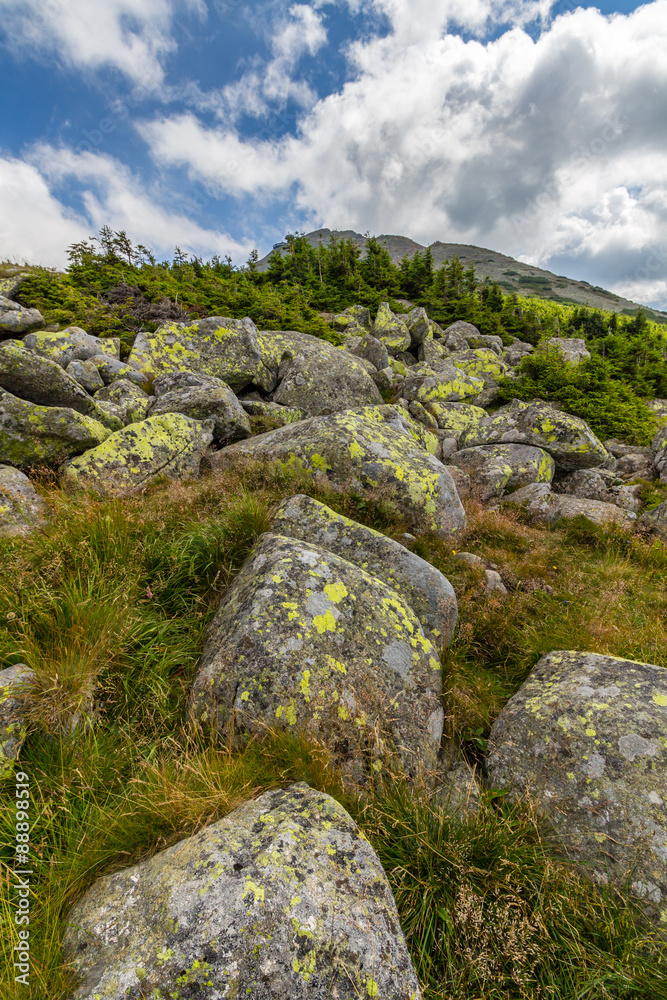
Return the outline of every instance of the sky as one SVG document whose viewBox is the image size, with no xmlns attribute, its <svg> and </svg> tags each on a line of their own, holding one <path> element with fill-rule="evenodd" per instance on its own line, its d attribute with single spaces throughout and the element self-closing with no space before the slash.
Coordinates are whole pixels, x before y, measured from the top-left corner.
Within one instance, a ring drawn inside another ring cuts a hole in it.
<svg viewBox="0 0 667 1000">
<path fill-rule="evenodd" d="M 617 292 L 643 304 L 667 310 L 667 0 L 643 4 L 531 0 L 67 0 L 0 0 L 0 258 L 65 267 L 67 247 L 109 225 L 169 258 L 175 245 L 206 259 L 217 253 L 242 264 L 254 247 L 263 255 L 287 233 L 325 228 L 407 236 L 423 244 L 439 241 L 475 244 Z"/>
</svg>

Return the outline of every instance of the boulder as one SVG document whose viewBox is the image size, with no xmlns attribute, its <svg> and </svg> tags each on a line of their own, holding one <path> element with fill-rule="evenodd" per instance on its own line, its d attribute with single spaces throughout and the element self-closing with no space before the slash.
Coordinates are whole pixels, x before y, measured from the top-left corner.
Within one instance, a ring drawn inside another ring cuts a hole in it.
<svg viewBox="0 0 667 1000">
<path fill-rule="evenodd" d="M 445 716 L 440 701 L 440 661 L 415 615 L 398 593 L 363 569 L 319 546 L 274 534 L 264 534 L 259 540 L 225 595 L 209 632 L 189 701 L 194 719 L 222 734 L 232 725 L 260 734 L 270 725 L 310 735 L 325 744 L 351 779 L 360 783 L 393 764 L 414 777 L 424 768 L 435 769 Z"/>
<path fill-rule="evenodd" d="M 97 369 L 105 385 L 109 385 L 116 381 L 120 380 L 131 381 L 141 387 L 146 387 L 148 383 L 148 379 L 142 372 L 137 370 L 130 365 L 122 362 L 116 358 L 103 354 L 92 356 L 89 360 Z"/>
<path fill-rule="evenodd" d="M 599 526 L 614 525 L 628 526 L 635 520 L 636 515 L 611 503 L 563 495 L 554 494 L 549 486 L 543 483 L 536 483 L 514 493 L 508 498 L 510 502 L 524 506 L 533 524 L 553 526 L 564 520 L 582 516 Z"/>
<path fill-rule="evenodd" d="M 75 326 L 71 326 L 59 331 L 37 331 L 22 338 L 25 346 L 39 356 L 55 362 L 66 369 L 73 360 L 87 360 L 95 356 L 103 355 L 118 359 L 120 355 L 120 338 L 98 338 Z"/>
<path fill-rule="evenodd" d="M 551 483 L 555 469 L 555 463 L 549 454 L 541 449 L 525 445 L 511 445 L 489 445 L 461 450 L 452 455 L 449 460 L 450 464 L 458 466 L 470 476 L 472 491 L 482 502 L 501 496 L 508 490 L 517 489 L 532 483 Z"/>
<path fill-rule="evenodd" d="M 450 325 L 442 331 L 442 338 L 446 346 L 453 351 L 464 351 L 468 348 L 467 337 L 479 337 L 481 334 L 477 327 L 472 324 L 462 320 L 458 320 Z"/>
<path fill-rule="evenodd" d="M 67 366 L 65 370 L 68 375 L 76 380 L 84 389 L 89 395 L 94 395 L 99 389 L 103 388 L 105 383 L 96 366 L 91 360 L 85 360 L 73 359 Z"/>
<path fill-rule="evenodd" d="M 590 359 L 591 355 L 587 349 L 585 340 L 578 338 L 563 338 L 551 337 L 546 342 L 547 347 L 558 350 L 562 355 L 565 362 L 572 364 L 578 364 L 585 360 Z"/>
<path fill-rule="evenodd" d="M 438 429 L 437 421 L 423 405 L 414 399 L 409 404 L 408 409 L 411 416 L 426 427 L 437 433 Z"/>
<path fill-rule="evenodd" d="M 199 475 L 202 458 L 213 437 L 212 424 L 204 424 L 179 413 L 168 413 L 150 417 L 139 423 L 134 423 L 111 435 L 101 444 L 81 456 L 66 463 L 61 472 L 63 482 L 72 486 L 91 489 L 102 495 L 123 495 L 139 491 L 160 475 L 175 480 Z"/>
<path fill-rule="evenodd" d="M 147 417 L 155 401 L 153 397 L 149 396 L 136 382 L 124 379 L 119 379 L 100 389 L 95 396 L 96 403 L 103 408 L 110 405 L 114 407 L 113 411 L 117 414 L 123 426 L 140 422 Z"/>
<path fill-rule="evenodd" d="M 484 335 L 480 334 L 476 335 L 472 334 L 464 338 L 471 349 L 477 350 L 490 350 L 498 356 L 502 355 L 504 347 L 501 336 L 492 335 Z"/>
<path fill-rule="evenodd" d="M 27 731 L 27 725 L 24 701 L 21 695 L 34 678 L 34 672 L 23 663 L 0 670 L 0 777 L 4 778 L 10 775 L 13 769 L 13 763 L 18 756 Z"/>
<path fill-rule="evenodd" d="M 0 462 L 18 466 L 55 466 L 71 457 L 101 444 L 112 432 L 100 422 L 70 408 L 41 406 L 15 397 L 0 389 Z"/>
<path fill-rule="evenodd" d="M 228 385 L 218 378 L 188 372 L 175 372 L 159 376 L 153 383 L 155 401 L 150 411 L 152 416 L 168 413 L 181 413 L 198 421 L 212 421 L 214 440 L 218 442 L 227 442 L 248 437 L 252 434 L 249 417 Z"/>
<path fill-rule="evenodd" d="M 280 372 L 281 380 L 273 395 L 273 401 L 282 405 L 299 408 L 313 417 L 353 408 L 382 402 L 381 394 L 359 358 L 321 342 L 322 346 L 316 350 L 306 349 L 298 352 L 291 361 L 281 366 Z"/>
<path fill-rule="evenodd" d="M 469 499 L 472 494 L 472 488 L 471 477 L 461 469 L 454 465 L 449 464 L 454 453 L 453 451 L 447 458 L 447 463 L 445 466 L 453 481 L 456 487 L 457 492 L 461 500 Z"/>
<path fill-rule="evenodd" d="M 408 422 L 392 406 L 382 406 L 350 410 L 324 417 L 312 417 L 297 424 L 288 425 L 229 446 L 210 456 L 212 467 L 226 467 L 244 457 L 262 460 L 278 460 L 286 466 L 303 466 L 342 490 L 350 486 L 362 490 L 379 490 L 391 496 L 409 522 L 419 530 L 431 530 L 445 539 L 465 525 L 465 516 L 451 478 L 439 461 L 418 446 Z"/>
<path fill-rule="evenodd" d="M 382 302 L 379 307 L 372 329 L 374 337 L 383 342 L 391 354 L 403 351 L 409 351 L 412 342 L 408 328 L 403 320 L 392 312 L 387 302 Z"/>
<path fill-rule="evenodd" d="M 646 530 L 667 542 L 667 501 L 652 510 L 645 513 L 638 519 L 638 524 Z"/>
<path fill-rule="evenodd" d="M 434 418 L 439 428 L 447 432 L 447 436 L 455 438 L 457 442 L 470 430 L 474 428 L 487 417 L 486 411 L 480 407 L 460 402 L 448 402 L 430 401 L 425 404 L 426 409 Z"/>
<path fill-rule="evenodd" d="M 583 499 L 592 499 L 606 502 L 609 489 L 614 481 L 614 475 L 598 469 L 579 469 L 562 477 L 553 487 L 555 492 Z"/>
<path fill-rule="evenodd" d="M 44 520 L 46 512 L 45 504 L 36 492 L 29 479 L 17 469 L 10 466 L 0 465 L 0 537 L 6 537 L 26 535 L 33 530 Z"/>
<path fill-rule="evenodd" d="M 667 426 L 665 426 L 654 436 L 651 447 L 655 455 L 654 462 L 655 468 L 658 473 L 661 482 L 667 482 Z"/>
<path fill-rule="evenodd" d="M 639 479 L 652 481 L 655 477 L 656 470 L 653 461 L 653 455 L 647 456 L 648 449 L 636 449 L 636 451 L 625 455 L 617 459 L 614 469 L 615 475 L 620 479 L 628 481 Z"/>
<path fill-rule="evenodd" d="M 362 337 L 371 327 L 370 313 L 367 307 L 358 305 L 354 305 L 333 316 L 332 323 L 335 329 L 345 335 L 354 335 L 358 332 Z"/>
<path fill-rule="evenodd" d="M 371 373 L 371 377 L 376 386 L 381 392 L 385 391 L 389 391 L 393 388 L 396 381 L 391 367 L 389 367 Z"/>
<path fill-rule="evenodd" d="M 240 402 L 243 409 L 249 416 L 264 417 L 276 427 L 305 420 L 308 415 L 301 410 L 293 407 L 282 406 L 273 402 L 243 398 Z"/>
<path fill-rule="evenodd" d="M 610 460 L 610 455 L 585 421 L 562 411 L 540 400 L 535 400 L 530 403 L 514 400 L 466 432 L 460 446 L 469 447 L 495 443 L 527 444 L 547 450 L 554 458 L 559 471 L 572 471 L 579 468 L 593 468 L 600 467 Z"/>
<path fill-rule="evenodd" d="M 512 367 L 516 367 L 523 359 L 527 355 L 534 352 L 534 347 L 530 344 L 522 341 L 517 338 L 512 338 L 512 342 L 509 346 L 504 348 L 501 356 L 506 363 Z"/>
<path fill-rule="evenodd" d="M 601 881 L 623 886 L 629 879 L 632 891 L 654 916 L 667 920 L 667 672 L 661 667 L 593 653 L 555 651 L 543 656 L 520 690 L 503 709 L 491 729 L 486 764 L 487 778 L 492 787 L 507 789 L 513 797 L 529 794 L 548 815 L 564 848 Z"/>
<path fill-rule="evenodd" d="M 107 419 L 83 387 L 55 362 L 34 354 L 19 340 L 8 340 L 0 344 L 0 387 L 18 398 L 43 406 L 65 407 L 94 418 L 105 425 Z"/>
<path fill-rule="evenodd" d="M 23 333 L 43 324 L 44 319 L 41 313 L 35 309 L 26 308 L 0 294 L 0 339 L 5 336 L 13 337 L 17 334 Z"/>
<path fill-rule="evenodd" d="M 143 332 L 138 334 L 128 360 L 131 366 L 147 375 L 157 375 L 186 370 L 219 378 L 228 384 L 236 393 L 253 384 L 270 391 L 275 387 L 275 380 L 263 363 L 255 324 L 248 318 L 241 320 L 218 317 L 210 317 L 187 324 L 172 322 L 162 326 L 153 333 Z"/>
<path fill-rule="evenodd" d="M 401 387 L 401 395 L 409 401 L 414 399 L 425 405 L 430 402 L 442 402 L 461 401 L 480 392 L 484 387 L 483 382 L 451 364 L 441 364 L 437 372 L 424 363 L 419 363 L 409 368 Z"/>
<path fill-rule="evenodd" d="M 350 353 L 370 361 L 377 370 L 381 371 L 389 367 L 389 357 L 386 345 L 370 334 L 366 334 L 360 341 L 359 344 L 350 350 Z"/>
<path fill-rule="evenodd" d="M 402 318 L 410 333 L 412 346 L 418 346 L 433 338 L 433 334 L 428 315 L 423 307 L 414 307 L 407 315 Z"/>
<path fill-rule="evenodd" d="M 389 537 L 335 512 L 323 504 L 307 496 L 298 495 L 283 501 L 272 524 L 272 531 L 280 535 L 299 539 L 327 550 L 358 566 L 387 584 L 410 606 L 437 645 L 448 644 L 454 632 L 458 617 L 458 607 L 455 593 L 450 583 L 436 568 Z"/>
<path fill-rule="evenodd" d="M 495 570 L 485 569 L 484 591 L 487 596 L 492 597 L 502 597 L 507 596 L 508 591 L 499 573 Z"/>
<path fill-rule="evenodd" d="M 426 364 L 431 368 L 437 372 L 442 365 L 449 365 L 448 359 L 451 352 L 439 340 L 427 339 L 418 346 L 418 361 Z"/>
<path fill-rule="evenodd" d="M 481 348 L 455 352 L 450 357 L 450 362 L 470 375 L 482 380 L 485 386 L 490 383 L 494 384 L 507 375 L 510 370 L 509 366 L 498 355 L 495 351 L 487 348 Z"/>
<path fill-rule="evenodd" d="M 65 953 L 84 980 L 72 1000 L 119 1000 L 126 997 L 251 998 L 255 1000 L 324 1000 L 328 997 L 351 1000 L 363 997 L 421 1000 L 420 988 L 404 939 L 389 884 L 375 852 L 346 811 L 334 799 L 302 783 L 264 793 L 193 836 L 132 867 L 99 879 L 70 912 L 65 938 Z"/>
</svg>

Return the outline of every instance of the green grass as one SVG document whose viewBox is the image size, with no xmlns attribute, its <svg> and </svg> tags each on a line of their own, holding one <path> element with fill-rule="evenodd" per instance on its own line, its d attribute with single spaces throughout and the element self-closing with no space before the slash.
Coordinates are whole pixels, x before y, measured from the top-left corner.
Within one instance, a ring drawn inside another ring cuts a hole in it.
<svg viewBox="0 0 667 1000">
<path fill-rule="evenodd" d="M 74 900 L 102 874 L 123 868 L 198 830 L 264 790 L 299 780 L 333 794 L 356 818 L 380 856 L 394 891 L 407 941 L 428 998 L 512 1000 L 516 998 L 667 998 L 667 958 L 631 905 L 611 890 L 603 894 L 562 859 L 528 801 L 511 806 L 492 793 L 483 794 L 478 813 L 453 815 L 429 803 L 428 788 L 378 787 L 364 797 L 344 782 L 320 745 L 268 729 L 264 738 L 213 745 L 189 729 L 184 708 L 208 623 L 224 592 L 283 497 L 302 491 L 381 531 L 399 538 L 407 528 L 387 497 L 332 493 L 303 473 L 250 463 L 194 483 L 154 486 L 141 497 L 122 501 L 63 494 L 47 481 L 40 487 L 53 512 L 49 525 L 27 540 L 0 542 L 4 571 L 0 592 L 0 667 L 25 660 L 37 671 L 38 682 L 26 702 L 31 728 L 19 760 L 34 789 L 33 867 L 36 872 L 31 914 L 32 986 L 15 984 L 5 960 L 0 971 L 0 995 L 7 1000 L 66 1000 L 75 982 L 60 953 L 61 926 Z M 579 520 L 564 530 L 542 531 L 524 525 L 517 510 L 494 514 L 470 507 L 467 534 L 455 544 L 500 565 L 511 592 L 504 603 L 484 596 L 480 576 L 454 559 L 452 547 L 429 537 L 418 538 L 412 547 L 447 573 L 459 595 L 460 627 L 442 663 L 448 740 L 474 754 L 484 745 L 491 722 L 545 650 L 576 647 L 667 665 L 667 549 L 619 532 L 605 532 Z M 15 939 L 7 880 L 8 847 L 0 846 L 4 876 L 0 900 L 1 945 L 6 959 Z M 12 833 L 14 781 L 0 783 L 0 845 L 9 844 Z M 73 711 L 87 720 L 73 731 L 66 724 Z"/>
</svg>

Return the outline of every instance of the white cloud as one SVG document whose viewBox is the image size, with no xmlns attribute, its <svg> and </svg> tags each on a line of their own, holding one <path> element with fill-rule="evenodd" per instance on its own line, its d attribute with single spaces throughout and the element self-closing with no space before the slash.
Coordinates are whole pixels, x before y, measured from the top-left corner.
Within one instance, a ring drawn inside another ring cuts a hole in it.
<svg viewBox="0 0 667 1000">
<path fill-rule="evenodd" d="M 300 120 L 298 133 L 272 141 L 243 140 L 230 125 L 209 129 L 191 113 L 139 125 L 158 162 L 186 167 L 192 180 L 199 178 L 226 194 L 295 198 L 297 208 L 317 225 L 406 234 L 422 242 L 441 240 L 480 243 L 545 264 L 564 257 L 586 262 L 588 268 L 612 261 L 616 285 L 638 286 L 631 279 L 642 255 L 664 235 L 667 215 L 664 192 L 667 173 L 667 80 L 667 0 L 656 0 L 627 15 L 603 16 L 595 9 L 579 9 L 554 19 L 535 40 L 516 24 L 549 12 L 551 4 L 470 0 L 376 0 L 366 5 L 385 12 L 393 28 L 388 34 L 356 41 L 349 49 L 352 79 L 339 91 L 319 101 Z M 493 40 L 467 40 L 444 29 L 455 20 L 473 29 L 512 18 L 516 25 Z M 650 282 L 650 297 L 667 305 L 667 267 Z"/>
<path fill-rule="evenodd" d="M 93 153 L 76 153 L 68 149 L 39 145 L 23 160 L 0 157 L 0 260 L 4 257 L 52 266 L 64 266 L 66 262 L 66 246 L 89 237 L 106 224 L 117 230 L 126 229 L 134 241 L 152 246 L 158 255 L 170 255 L 175 245 L 200 256 L 229 255 L 236 259 L 245 258 L 252 244 L 239 241 L 220 231 L 205 228 L 206 210 L 209 200 L 203 189 L 197 188 L 185 194 L 174 208 L 164 206 L 165 193 L 146 191 L 140 180 L 126 167 L 110 156 Z M 74 182 L 84 207 L 79 213 L 68 209 L 58 197 L 59 187 Z"/>
<path fill-rule="evenodd" d="M 96 70 L 107 65 L 117 69 L 136 85 L 150 92 L 159 88 L 163 83 L 165 58 L 177 48 L 172 33 L 174 17 L 181 7 L 204 14 L 206 8 L 203 0 L 86 0 L 0 0 L 0 36 L 18 55 L 52 53 L 67 66 L 85 70 Z"/>
</svg>

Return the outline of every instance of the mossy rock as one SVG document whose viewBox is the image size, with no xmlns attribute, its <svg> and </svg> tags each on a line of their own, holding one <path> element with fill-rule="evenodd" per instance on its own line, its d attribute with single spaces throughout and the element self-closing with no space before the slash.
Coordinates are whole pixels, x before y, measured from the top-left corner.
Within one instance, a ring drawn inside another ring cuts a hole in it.
<svg viewBox="0 0 667 1000">
<path fill-rule="evenodd" d="M 461 369 L 473 376 L 483 380 L 484 384 L 495 383 L 507 375 L 510 371 L 510 367 L 494 350 L 487 348 L 481 348 L 457 352 L 451 356 L 451 361 L 456 367 Z"/>
<path fill-rule="evenodd" d="M 0 465 L 0 537 L 22 536 L 31 532 L 44 521 L 46 514 L 46 506 L 35 490 L 27 476 L 17 469 L 10 466 Z"/>
<path fill-rule="evenodd" d="M 535 483 L 518 490 L 507 499 L 511 502 L 523 506 L 531 523 L 541 526 L 553 526 L 583 516 L 593 523 L 602 527 L 613 525 L 630 526 L 637 516 L 630 511 L 621 508 L 614 503 L 553 493 L 546 483 Z"/>
<path fill-rule="evenodd" d="M 387 302 L 382 302 L 379 307 L 373 325 L 372 332 L 374 337 L 384 343 L 390 354 L 405 351 L 409 351 L 411 344 L 410 332 L 404 321 L 392 312 Z"/>
<path fill-rule="evenodd" d="M 401 544 L 379 532 L 337 513 L 315 499 L 300 494 L 282 502 L 272 524 L 272 530 L 279 535 L 297 538 L 334 553 L 382 580 L 398 594 L 414 611 L 436 645 L 441 646 L 448 644 L 454 632 L 458 617 L 458 607 L 455 593 L 451 585 L 441 572 Z"/>
<path fill-rule="evenodd" d="M 41 313 L 36 309 L 26 308 L 0 294 L 0 340 L 5 336 L 14 337 L 44 324 L 44 319 Z"/>
<path fill-rule="evenodd" d="M 199 422 L 179 413 L 169 413 L 150 417 L 139 423 L 134 423 L 111 435 L 100 445 L 64 465 L 61 471 L 61 479 L 66 485 L 90 489 L 102 495 L 122 495 L 137 492 L 158 477 L 174 479 L 188 478 L 199 475 L 203 455 L 213 439 L 212 425 Z"/>
<path fill-rule="evenodd" d="M 212 421 L 214 440 L 220 442 L 227 442 L 248 437 L 251 433 L 251 424 L 248 416 L 229 386 L 220 379 L 187 372 L 179 372 L 161 376 L 152 383 L 155 400 L 151 410 L 151 416 L 166 413 L 182 413 L 196 420 L 203 421 Z"/>
<path fill-rule="evenodd" d="M 601 467 L 611 460 L 611 456 L 584 420 L 561 411 L 538 399 L 529 403 L 514 400 L 469 430 L 461 440 L 461 447 L 475 447 L 481 445 L 500 443 L 526 444 L 546 450 L 553 456 L 559 471 L 572 471 L 576 469 Z"/>
<path fill-rule="evenodd" d="M 103 408 L 110 405 L 114 407 L 123 426 L 133 423 L 137 423 L 146 419 L 155 401 L 153 396 L 149 396 L 136 382 L 124 379 L 119 379 L 100 389 L 95 395 L 96 403 Z"/>
<path fill-rule="evenodd" d="M 465 435 L 480 424 L 487 416 L 487 412 L 480 407 L 460 402 L 446 402 L 432 401 L 426 403 L 426 409 L 436 421 L 438 428 L 447 431 L 447 436 L 454 438 L 458 441 Z"/>
<path fill-rule="evenodd" d="M 437 371 L 421 361 L 407 370 L 405 379 L 400 386 L 401 396 L 409 401 L 416 400 L 425 406 L 431 402 L 449 402 L 462 401 L 481 392 L 484 387 L 483 381 L 448 363 L 440 364 Z"/>
<path fill-rule="evenodd" d="M 111 431 L 100 422 L 70 408 L 38 405 L 15 397 L 0 389 L 0 462 L 19 467 L 57 466 L 69 458 L 96 447 L 108 438 Z"/>
<path fill-rule="evenodd" d="M 299 423 L 286 426 L 229 446 L 210 456 L 213 467 L 228 467 L 243 456 L 254 459 L 278 461 L 286 467 L 304 467 L 341 490 L 351 486 L 364 491 L 380 491 L 394 502 L 410 524 L 419 531 L 432 531 L 446 539 L 465 526 L 465 515 L 450 475 L 438 460 L 418 445 L 412 434 L 429 433 L 413 420 L 410 424 L 392 406 L 378 406 L 345 411 L 322 417 L 312 417 Z"/>
<path fill-rule="evenodd" d="M 23 342 L 34 354 L 55 362 L 66 369 L 73 360 L 85 361 L 95 356 L 103 355 L 118 359 L 120 355 L 120 338 L 101 338 L 90 335 L 80 327 L 71 326 L 59 331 L 37 331 L 24 337 Z"/>
<path fill-rule="evenodd" d="M 392 767 L 414 777 L 423 769 L 436 768 L 444 717 L 440 699 L 440 659 L 412 610 L 398 593 L 358 566 L 314 544 L 270 533 L 261 537 L 223 599 L 208 636 L 191 695 L 190 711 L 206 727 L 224 733 L 231 724 L 258 734 L 270 725 L 310 734 L 326 745 L 352 780 L 362 783 Z"/>
<path fill-rule="evenodd" d="M 376 854 L 347 812 L 332 797 L 301 784 L 268 792 L 236 809 L 223 819 L 138 865 L 99 879 L 70 912 L 65 937 L 65 953 L 83 979 L 72 1000 L 114 1000 L 141 996 L 155 1000 L 240 1000 L 246 996 L 256 1000 L 357 1000 L 361 997 L 421 1000 L 420 988 L 406 945 L 387 878 Z"/>
<path fill-rule="evenodd" d="M 27 723 L 24 700 L 22 696 L 27 690 L 30 683 L 34 678 L 34 672 L 24 664 L 18 664 L 0 671 L 0 779 L 8 776 L 13 771 L 13 764 L 19 753 L 27 732 Z"/>
<path fill-rule="evenodd" d="M 511 445 L 490 445 L 464 449 L 453 454 L 449 460 L 450 464 L 457 466 L 470 476 L 473 493 L 482 501 L 502 496 L 506 491 L 526 486 L 533 483 L 551 484 L 555 470 L 554 459 L 544 450 L 530 446 L 510 444 Z"/>
<path fill-rule="evenodd" d="M 301 350 L 290 360 L 280 367 L 280 382 L 273 395 L 273 400 L 278 404 L 300 409 L 313 416 L 323 415 L 360 406 L 371 405 L 382 402 L 381 394 L 360 359 L 348 353 L 321 342 L 322 347 Z"/>
<path fill-rule="evenodd" d="M 544 655 L 519 691 L 502 710 L 491 730 L 486 765 L 487 779 L 494 788 L 507 789 L 513 797 L 530 795 L 549 817 L 564 849 L 599 881 L 625 886 L 629 881 L 631 892 L 642 901 L 648 913 L 667 929 L 667 671 L 661 667 L 588 652 L 556 651 Z"/>
</svg>

